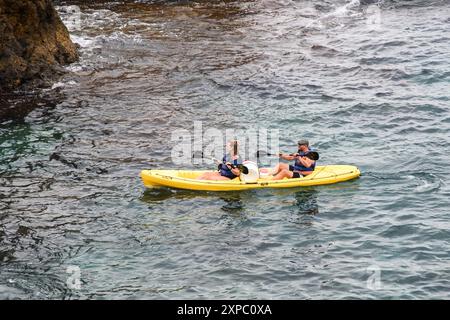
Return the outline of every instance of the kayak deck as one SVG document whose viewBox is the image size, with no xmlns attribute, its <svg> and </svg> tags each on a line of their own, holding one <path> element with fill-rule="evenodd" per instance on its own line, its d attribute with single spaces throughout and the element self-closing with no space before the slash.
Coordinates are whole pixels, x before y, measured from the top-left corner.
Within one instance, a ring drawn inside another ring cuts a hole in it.
<svg viewBox="0 0 450 320">
<path fill-rule="evenodd" d="M 197 180 L 196 178 L 205 172 L 212 172 L 214 171 L 196 170 L 145 170 L 141 171 L 141 179 L 146 187 L 151 188 L 158 186 L 163 186 L 182 189 L 212 191 L 228 191 L 243 190 L 263 188 L 285 188 L 320 185 L 331 184 L 350 180 L 360 176 L 360 171 L 356 166 L 344 165 L 329 165 L 325 166 L 317 166 L 313 173 L 305 177 L 279 180 L 269 180 L 265 178 L 258 179 L 257 182 L 249 183 L 243 182 L 238 178 L 231 180 L 221 180 L 217 181 L 207 180 Z"/>
</svg>

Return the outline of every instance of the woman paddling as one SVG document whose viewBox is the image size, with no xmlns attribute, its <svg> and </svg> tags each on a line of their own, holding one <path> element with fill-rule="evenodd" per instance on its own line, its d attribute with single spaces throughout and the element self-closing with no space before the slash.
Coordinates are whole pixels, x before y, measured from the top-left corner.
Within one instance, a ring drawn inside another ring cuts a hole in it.
<svg viewBox="0 0 450 320">
<path fill-rule="evenodd" d="M 242 164 L 242 160 L 238 153 L 238 140 L 234 140 L 229 142 L 227 146 L 228 154 L 225 154 L 222 160 L 222 162 L 219 166 L 218 171 L 214 172 L 205 172 L 196 179 L 203 180 L 228 180 L 233 179 L 239 176 L 241 172 L 236 166 Z"/>
</svg>

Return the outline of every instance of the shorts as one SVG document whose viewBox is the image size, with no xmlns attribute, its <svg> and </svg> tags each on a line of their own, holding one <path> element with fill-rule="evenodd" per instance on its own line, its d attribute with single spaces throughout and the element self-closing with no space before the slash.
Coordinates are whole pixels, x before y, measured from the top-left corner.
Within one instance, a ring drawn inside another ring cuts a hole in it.
<svg viewBox="0 0 450 320">
<path fill-rule="evenodd" d="M 238 176 L 234 175 L 231 171 L 223 170 L 224 169 L 220 170 L 220 171 L 221 176 L 228 177 L 226 178 L 233 179 L 237 177 Z"/>
<path fill-rule="evenodd" d="M 303 176 L 297 171 L 294 171 L 295 170 L 294 167 L 295 166 L 289 165 L 289 171 L 293 171 L 293 176 L 292 178 L 299 178 Z"/>
</svg>

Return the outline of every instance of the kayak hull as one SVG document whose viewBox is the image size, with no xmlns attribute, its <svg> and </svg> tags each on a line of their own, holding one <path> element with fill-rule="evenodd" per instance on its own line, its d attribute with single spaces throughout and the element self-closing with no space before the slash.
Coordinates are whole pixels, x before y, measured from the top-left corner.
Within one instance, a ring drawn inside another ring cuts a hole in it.
<svg viewBox="0 0 450 320">
<path fill-rule="evenodd" d="M 358 178 L 360 175 L 360 171 L 356 166 L 344 165 L 328 165 L 326 166 L 318 166 L 313 173 L 305 177 L 279 180 L 271 180 L 260 178 L 257 182 L 251 183 L 247 183 L 243 182 L 238 178 L 231 180 L 221 180 L 217 181 L 207 180 L 198 180 L 195 178 L 206 172 L 212 172 L 214 171 L 186 170 L 143 170 L 140 175 L 144 185 L 148 188 L 160 187 L 162 186 L 181 189 L 209 191 L 230 191 L 269 188 L 281 188 L 304 187 L 310 186 L 332 184 Z"/>
</svg>

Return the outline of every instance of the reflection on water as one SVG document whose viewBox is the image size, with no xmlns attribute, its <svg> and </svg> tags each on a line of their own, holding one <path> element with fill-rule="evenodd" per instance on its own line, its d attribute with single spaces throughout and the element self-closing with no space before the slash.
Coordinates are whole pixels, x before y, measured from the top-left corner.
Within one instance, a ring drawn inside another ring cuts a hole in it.
<svg viewBox="0 0 450 320">
<path fill-rule="evenodd" d="M 317 194 L 318 192 L 314 189 L 305 189 L 303 190 L 295 193 L 294 195 L 295 199 L 295 203 L 298 208 L 298 211 L 299 215 L 315 215 L 319 213 L 319 208 L 317 200 Z"/>
<path fill-rule="evenodd" d="M 240 213 L 246 209 L 245 201 L 251 203 L 250 199 L 255 192 L 263 197 L 270 197 L 272 196 L 290 199 L 294 198 L 294 204 L 297 209 L 298 215 L 316 215 L 320 212 L 317 198 L 318 194 L 318 190 L 314 188 L 291 189 L 277 190 L 265 190 L 230 192 L 214 192 L 172 189 L 163 187 L 157 188 L 147 189 L 143 192 L 140 201 L 150 204 L 162 202 L 169 199 L 184 200 L 204 199 L 216 201 L 221 200 L 224 204 L 219 208 L 228 213 Z M 266 191 L 270 194 L 260 195 Z"/>
<path fill-rule="evenodd" d="M 222 200 L 224 204 L 221 208 L 223 211 L 236 214 L 244 210 L 245 208 L 243 201 L 243 196 L 251 194 L 248 192 L 215 192 L 199 191 L 175 189 L 171 189 L 163 187 L 158 188 L 146 189 L 140 199 L 143 202 L 150 204 L 158 203 L 169 199 L 186 200 L 193 200 L 197 198 L 216 200 Z"/>
<path fill-rule="evenodd" d="M 305 189 L 294 194 L 295 204 L 297 208 L 297 212 L 291 217 L 291 222 L 303 226 L 312 226 L 315 219 L 315 215 L 319 214 L 319 208 L 317 198 L 317 194 L 318 192 L 314 189 Z"/>
<path fill-rule="evenodd" d="M 219 198 L 224 201 L 225 204 L 221 207 L 222 210 L 226 212 L 234 214 L 238 214 L 243 211 L 244 207 L 245 209 L 241 196 L 241 194 L 236 192 L 237 193 L 232 192 L 234 193 L 221 194 Z"/>
<path fill-rule="evenodd" d="M 176 197 L 176 193 L 171 190 L 172 189 L 164 188 L 153 188 L 151 189 L 146 189 L 140 199 L 142 201 L 150 204 L 153 203 L 163 201 L 172 197 Z"/>
<path fill-rule="evenodd" d="M 235 198 L 237 196 L 241 196 L 236 192 L 217 192 L 201 191 L 178 189 L 174 189 L 163 187 L 155 187 L 153 188 L 147 188 L 143 193 L 140 200 L 147 203 L 152 203 L 166 200 L 171 198 L 181 200 L 189 200 L 197 198 L 216 198 L 227 199 L 227 200 Z"/>
</svg>

